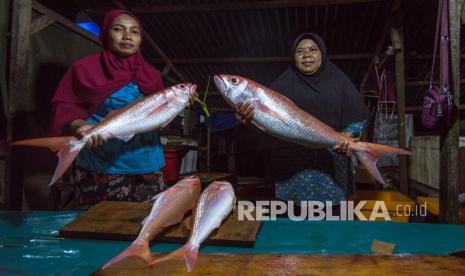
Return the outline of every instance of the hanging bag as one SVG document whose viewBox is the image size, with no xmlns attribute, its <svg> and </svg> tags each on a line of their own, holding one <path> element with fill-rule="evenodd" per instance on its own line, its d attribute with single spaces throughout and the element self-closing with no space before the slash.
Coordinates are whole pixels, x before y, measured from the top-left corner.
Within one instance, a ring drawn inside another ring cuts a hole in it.
<svg viewBox="0 0 465 276">
<path fill-rule="evenodd" d="M 423 101 L 423 107 L 421 115 L 421 123 L 428 128 L 433 129 L 444 123 L 449 124 L 452 107 L 452 96 L 449 89 L 449 39 L 448 35 L 449 31 L 448 24 L 448 0 L 440 0 L 438 10 L 438 15 L 436 27 L 436 31 L 432 66 L 430 78 L 430 84 L 428 88 L 425 92 L 425 95 Z M 439 26 L 442 19 L 442 30 L 443 36 L 441 36 L 441 46 L 443 50 L 442 67 L 442 77 L 440 86 L 433 85 L 434 68 L 435 64 L 437 48 L 437 44 L 439 36 Z"/>
</svg>

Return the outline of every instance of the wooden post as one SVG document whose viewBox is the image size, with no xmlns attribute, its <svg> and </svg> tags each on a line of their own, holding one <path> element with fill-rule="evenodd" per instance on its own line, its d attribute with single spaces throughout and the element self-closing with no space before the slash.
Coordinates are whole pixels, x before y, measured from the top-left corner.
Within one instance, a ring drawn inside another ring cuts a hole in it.
<svg viewBox="0 0 465 276">
<path fill-rule="evenodd" d="M 211 117 L 209 118 L 208 119 L 207 137 L 207 171 L 210 172 L 211 170 L 211 147 L 212 129 L 212 117 Z"/>
<path fill-rule="evenodd" d="M 458 158 L 459 148 L 459 118 L 458 114 L 453 119 L 451 126 L 444 135 L 444 140 L 441 144 L 440 169 L 440 214 L 439 218 L 442 223 L 458 223 L 458 186 L 459 162 Z M 449 56 L 450 88 L 453 95 L 453 107 L 457 110 L 460 104 L 460 6 L 462 1 L 456 0 L 449 0 L 449 37 L 450 47 Z M 441 70 L 441 76 L 444 74 Z"/>
<path fill-rule="evenodd" d="M 6 143 L 7 147 L 6 151 L 5 176 L 5 205 L 6 209 L 21 210 L 23 189 L 21 181 L 18 181 L 18 176 L 14 169 L 18 164 L 13 163 L 13 158 L 11 144 L 14 138 L 13 129 L 14 131 L 14 120 L 17 112 L 17 108 L 21 103 L 21 94 L 26 90 L 27 76 L 27 60 L 30 42 L 30 29 L 32 6 L 32 0 L 12 0 L 11 33 L 10 60 L 9 69 L 10 67 L 9 77 L 9 96 L 7 116 Z"/>
<path fill-rule="evenodd" d="M 396 66 L 395 64 L 396 72 L 396 83 L 397 105 L 398 131 L 399 146 L 402 148 L 406 148 L 405 119 L 405 62 L 404 58 L 405 52 L 403 36 L 403 28 L 401 27 L 397 29 L 392 29 L 392 32 L 394 32 L 397 39 L 396 43 L 402 48 L 397 52 L 395 56 Z M 399 155 L 400 167 L 400 189 L 404 194 L 408 194 L 408 161 L 406 155 Z"/>
</svg>

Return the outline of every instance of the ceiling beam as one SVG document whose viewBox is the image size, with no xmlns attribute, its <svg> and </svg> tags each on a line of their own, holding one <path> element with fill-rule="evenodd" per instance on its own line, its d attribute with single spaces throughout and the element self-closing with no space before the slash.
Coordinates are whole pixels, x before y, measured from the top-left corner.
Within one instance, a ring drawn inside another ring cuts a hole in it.
<svg viewBox="0 0 465 276">
<path fill-rule="evenodd" d="M 45 15 L 43 15 L 38 18 L 32 21 L 31 24 L 30 31 L 30 35 L 31 35 L 54 23 L 55 21 L 56 20 L 51 19 Z"/>
<path fill-rule="evenodd" d="M 75 24 L 75 23 L 59 14 L 49 9 L 37 1 L 33 0 L 32 3 L 32 8 L 40 13 L 44 15 L 50 20 L 55 21 L 90 40 L 97 44 L 101 45 L 99 39 L 94 35 L 86 31 Z M 35 25 L 47 23 L 48 22 L 37 21 L 33 21 L 33 26 Z M 42 19 L 38 19 L 46 21 L 45 17 Z"/>
<path fill-rule="evenodd" d="M 248 10 L 260 10 L 264 9 L 287 8 L 301 7 L 322 6 L 365 3 L 385 1 L 387 0 L 309 0 L 305 1 L 297 0 L 271 0 L 267 1 L 257 1 L 241 3 L 226 3 L 210 4 L 188 5 L 158 5 L 136 6 L 131 7 L 131 11 L 135 13 L 144 14 L 174 13 L 197 12 L 212 12 L 225 11 Z M 106 12 L 111 8 L 104 8 L 102 9 L 88 9 L 86 12 L 97 14 L 101 14 Z"/>
<path fill-rule="evenodd" d="M 275 62 L 279 63 L 283 62 L 291 62 L 293 58 L 285 56 L 287 57 L 224 57 L 217 57 L 209 58 L 211 57 L 193 58 L 171 58 L 172 64 L 212 64 L 235 63 L 271 63 Z M 374 54 L 345 54 L 341 55 L 328 55 L 329 59 L 333 61 L 336 60 L 352 60 L 371 59 Z M 156 64 L 164 63 L 160 60 L 150 61 Z"/>
</svg>

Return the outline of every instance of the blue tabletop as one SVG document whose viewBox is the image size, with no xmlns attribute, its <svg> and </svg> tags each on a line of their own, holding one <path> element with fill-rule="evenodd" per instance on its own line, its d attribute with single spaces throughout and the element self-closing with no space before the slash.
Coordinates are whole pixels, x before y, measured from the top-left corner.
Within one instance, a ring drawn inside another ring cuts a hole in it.
<svg viewBox="0 0 465 276">
<path fill-rule="evenodd" d="M 293 221 L 283 218 L 275 221 L 264 222 L 254 248 L 222 247 L 208 246 L 202 247 L 201 252 L 222 253 L 299 253 L 322 254 L 371 254 L 371 242 L 375 239 L 396 244 L 395 253 L 412 254 L 446 254 L 465 247 L 465 225 L 452 225 L 417 223 L 373 222 L 349 221 Z M 45 275 L 49 274 L 72 275 L 86 275 L 94 271 L 104 263 L 122 250 L 128 245 L 130 241 L 113 241 L 66 239 L 60 237 L 58 232 L 61 227 L 75 219 L 81 213 L 77 212 L 0 212 L 0 275 Z M 180 244 L 156 244 L 151 247 L 152 252 L 170 252 L 177 248 Z"/>
</svg>

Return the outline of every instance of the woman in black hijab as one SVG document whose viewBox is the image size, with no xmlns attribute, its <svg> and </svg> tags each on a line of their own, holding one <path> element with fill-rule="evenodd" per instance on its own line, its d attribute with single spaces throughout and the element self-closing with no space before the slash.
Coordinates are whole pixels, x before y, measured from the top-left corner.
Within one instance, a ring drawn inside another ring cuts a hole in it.
<svg viewBox="0 0 465 276">
<path fill-rule="evenodd" d="M 324 41 L 317 35 L 310 33 L 305 33 L 298 36 L 293 45 L 292 52 L 294 60 L 293 64 L 269 85 L 270 88 L 283 94 L 301 108 L 321 121 L 348 136 L 356 138 L 361 135 L 368 113 L 362 97 L 348 77 L 328 59 Z M 354 191 L 354 182 L 352 177 L 354 173 L 347 144 L 343 144 L 334 148 L 339 154 L 327 149 L 311 149 L 281 140 L 271 138 L 272 149 L 269 165 L 269 175 L 276 184 L 276 196 L 280 199 L 294 201 L 298 204 L 302 201 L 312 200 L 317 201 L 332 201 L 335 206 Z M 244 123 L 250 120 L 253 116 L 253 107 L 249 104 L 244 104 L 236 107 L 238 118 Z"/>
</svg>

